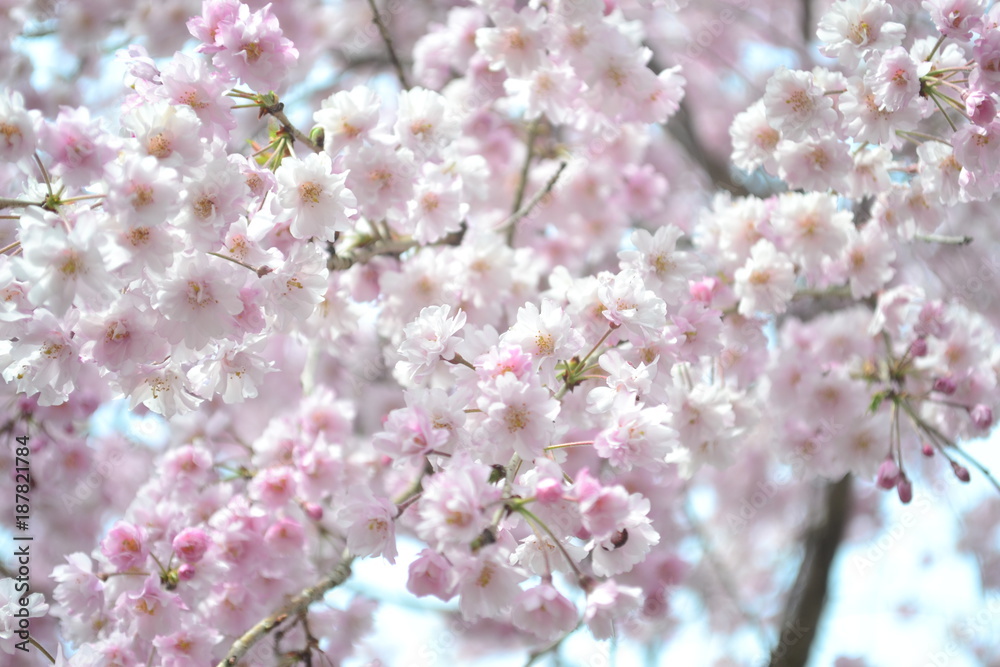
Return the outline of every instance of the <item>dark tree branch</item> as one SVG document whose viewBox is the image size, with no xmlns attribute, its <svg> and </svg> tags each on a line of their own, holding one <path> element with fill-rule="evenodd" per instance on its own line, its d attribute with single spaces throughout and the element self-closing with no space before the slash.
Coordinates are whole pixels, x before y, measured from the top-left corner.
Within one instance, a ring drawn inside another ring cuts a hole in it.
<svg viewBox="0 0 1000 667">
<path fill-rule="evenodd" d="M 805 553 L 795 582 L 791 589 L 783 614 L 777 642 L 771 653 L 769 667 L 801 667 L 807 664 L 811 649 L 826 602 L 830 569 L 846 528 L 851 506 L 851 478 L 848 474 L 840 481 L 827 484 L 824 489 L 823 515 L 810 527 L 805 539 Z"/>
<path fill-rule="evenodd" d="M 410 86 L 404 70 L 396 52 L 391 36 L 378 10 L 374 0 L 367 0 L 373 15 L 373 19 L 378 29 L 387 49 L 389 57 L 399 79 L 401 85 L 404 89 L 409 90 Z"/>
<path fill-rule="evenodd" d="M 801 6 L 802 10 L 800 23 L 804 45 L 807 49 L 812 39 L 814 26 L 813 25 L 812 0 L 801 0 Z"/>
<path fill-rule="evenodd" d="M 746 196 L 752 193 L 742 184 L 734 180 L 726 163 L 718 159 L 705 148 L 694 126 L 693 118 L 686 101 L 681 101 L 678 110 L 666 125 L 666 130 L 685 150 L 689 157 L 705 171 L 714 186 L 726 189 L 737 196 Z"/>
</svg>

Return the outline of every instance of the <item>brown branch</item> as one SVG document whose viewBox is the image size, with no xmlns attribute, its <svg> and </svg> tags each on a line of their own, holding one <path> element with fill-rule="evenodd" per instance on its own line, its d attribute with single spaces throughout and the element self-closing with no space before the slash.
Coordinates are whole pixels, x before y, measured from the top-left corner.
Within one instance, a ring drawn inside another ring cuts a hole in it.
<svg viewBox="0 0 1000 667">
<path fill-rule="evenodd" d="M 534 156 L 534 146 L 539 127 L 539 119 L 536 119 L 529 124 L 527 136 L 525 140 L 527 151 L 520 175 L 514 201 L 511 212 L 516 213 L 522 206 L 529 174 L 531 162 Z"/>
<path fill-rule="evenodd" d="M 327 263 L 328 271 L 345 270 L 356 264 L 363 264 L 378 255 L 398 255 L 418 245 L 415 240 L 389 240 L 374 243 L 344 255 L 331 255 Z"/>
<path fill-rule="evenodd" d="M 802 34 L 803 42 L 807 49 L 813 35 L 813 25 L 812 0 L 801 0 L 801 5 L 802 13 L 800 19 L 800 26 Z"/>
<path fill-rule="evenodd" d="M 534 208 L 544 197 L 550 193 L 561 175 L 568 165 L 568 162 L 562 161 L 557 170 L 542 189 L 537 192 L 531 199 L 516 212 L 510 216 L 495 229 L 499 232 L 506 232 L 508 239 L 512 239 L 514 227 L 520 220 L 529 215 Z"/>
<path fill-rule="evenodd" d="M 43 206 L 45 202 L 40 202 L 26 201 L 17 199 L 5 198 L 0 198 L 0 209 L 11 208 L 16 208 L 32 206 Z"/>
<path fill-rule="evenodd" d="M 665 126 L 668 133 L 684 148 L 690 159 L 702 168 L 716 187 L 724 188 L 736 196 L 747 196 L 752 193 L 742 184 L 734 180 L 726 163 L 718 159 L 705 148 L 694 126 L 692 115 L 686 101 L 681 101 L 678 110 Z"/>
<path fill-rule="evenodd" d="M 314 143 L 311 139 L 300 130 L 294 126 L 283 112 L 284 104 L 280 102 L 274 105 L 262 107 L 264 111 L 274 117 L 281 125 L 283 130 L 293 136 L 295 140 L 302 143 L 310 148 L 313 152 L 317 153 L 321 152 L 321 148 Z"/>
<path fill-rule="evenodd" d="M 784 609 L 776 646 L 772 649 L 769 667 L 800 667 L 808 662 L 811 649 L 826 602 L 830 569 L 846 528 L 851 506 L 851 478 L 848 474 L 838 482 L 825 484 L 824 492 L 823 515 L 809 530 L 805 538 L 804 556 Z"/>
<path fill-rule="evenodd" d="M 367 0 L 373 14 L 373 19 L 387 48 L 389 57 L 396 72 L 403 89 L 409 89 L 410 87 L 401 63 L 397 55 L 390 35 L 379 13 L 374 0 Z"/>
<path fill-rule="evenodd" d="M 305 589 L 277 611 L 258 623 L 235 642 L 224 659 L 216 667 L 233 667 L 260 640 L 287 619 L 304 613 L 312 603 L 322 598 L 327 591 L 343 583 L 350 576 L 353 557 L 345 553 L 344 558 L 331 574 L 313 586 Z"/>
</svg>

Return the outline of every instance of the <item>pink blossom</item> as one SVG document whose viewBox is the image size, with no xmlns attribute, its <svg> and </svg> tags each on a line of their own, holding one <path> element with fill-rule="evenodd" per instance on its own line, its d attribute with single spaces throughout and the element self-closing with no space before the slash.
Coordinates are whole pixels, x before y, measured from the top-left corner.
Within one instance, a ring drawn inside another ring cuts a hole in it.
<svg viewBox="0 0 1000 667">
<path fill-rule="evenodd" d="M 603 274 L 598 286 L 598 296 L 604 308 L 603 315 L 613 326 L 623 326 L 632 332 L 642 336 L 650 334 L 664 326 L 665 322 L 666 303 L 651 290 L 647 289 L 641 275 L 632 271 L 623 271 L 617 275 Z"/>
<path fill-rule="evenodd" d="M 548 390 L 532 382 L 521 381 L 514 373 L 502 373 L 492 378 L 492 382 L 482 381 L 483 394 L 478 401 L 479 409 L 487 416 L 483 425 L 487 442 L 501 444 L 506 452 L 509 446 L 525 460 L 532 460 L 542 455 L 554 431 L 554 422 L 560 410 L 559 402 L 552 398 Z"/>
<path fill-rule="evenodd" d="M 515 626 L 546 641 L 551 641 L 569 633 L 576 627 L 579 617 L 576 607 L 551 585 L 543 584 L 529 588 L 519 594 L 513 605 L 511 616 Z"/>
<path fill-rule="evenodd" d="M 614 636 L 614 620 L 624 618 L 638 607 L 641 589 L 629 586 L 620 586 L 612 578 L 601 583 L 588 593 L 584 621 L 590 629 L 595 638 L 599 640 L 606 639 Z"/>
<path fill-rule="evenodd" d="M 170 634 L 178 628 L 182 611 L 187 611 L 187 607 L 179 595 L 166 592 L 161 587 L 158 575 L 150 575 L 144 582 L 141 590 L 124 594 L 117 599 L 116 610 L 122 615 L 129 632 L 137 635 L 144 640 L 151 641 L 156 636 Z"/>
<path fill-rule="evenodd" d="M 545 12 L 528 8 L 523 9 L 517 13 L 507 8 L 500 8 L 492 17 L 496 27 L 481 28 L 475 32 L 476 47 L 489 59 L 492 69 L 505 68 L 511 76 L 525 76 L 541 65 L 543 56 L 542 39 L 539 30 L 545 18 Z"/>
<path fill-rule="evenodd" d="M 113 293 L 113 282 L 107 271 L 105 257 L 107 253 L 100 218 L 93 214 L 82 214 L 74 220 L 74 226 L 67 232 L 68 221 L 33 207 L 22 216 L 23 230 L 21 236 L 22 256 L 13 263 L 14 276 L 32 285 L 27 296 L 35 306 L 44 306 L 55 315 L 62 316 L 74 302 L 89 305 L 92 309 L 107 305 Z"/>
<path fill-rule="evenodd" d="M 10 577 L 0 580 L 0 647 L 7 655 L 15 655 L 14 650 L 11 645 L 16 644 L 26 626 L 22 623 L 22 619 L 44 617 L 49 609 L 49 605 L 44 602 L 44 596 L 38 592 L 25 593 L 23 583 Z"/>
<path fill-rule="evenodd" d="M 773 77 L 769 79 L 763 100 L 768 119 L 774 129 L 780 132 L 783 138 L 790 140 L 800 140 L 810 136 L 819 136 L 822 132 L 830 130 L 837 119 L 832 100 L 816 83 L 812 74 L 808 72 L 788 70 L 780 67 Z"/>
<path fill-rule="evenodd" d="M 394 519 L 397 513 L 396 506 L 385 498 L 363 498 L 345 506 L 338 514 L 338 521 L 346 527 L 347 544 L 351 552 L 359 556 L 381 555 L 390 563 L 394 563 L 397 556 Z"/>
<path fill-rule="evenodd" d="M 983 430 L 987 429 L 993 424 L 993 414 L 991 408 L 982 404 L 978 404 L 969 409 L 969 414 L 976 428 Z"/>
<path fill-rule="evenodd" d="M 283 517 L 266 529 L 264 540 L 268 547 L 273 553 L 289 557 L 293 557 L 300 553 L 306 540 L 305 530 L 300 523 L 287 517 Z"/>
<path fill-rule="evenodd" d="M 376 93 L 366 86 L 357 86 L 349 91 L 338 91 L 322 102 L 322 108 L 314 113 L 313 117 L 316 124 L 324 130 L 324 151 L 331 156 L 336 156 L 344 147 L 360 148 L 364 140 L 377 125 L 379 120 L 380 101 Z"/>
<path fill-rule="evenodd" d="M 820 50 L 826 55 L 838 58 L 848 67 L 855 67 L 859 60 L 871 52 L 884 50 L 899 44 L 905 33 L 905 27 L 901 24 L 890 20 L 893 16 L 892 6 L 884 0 L 838 0 L 820 19 L 817 34 L 823 45 Z"/>
<path fill-rule="evenodd" d="M 496 559 L 484 556 L 470 558 L 457 566 L 459 603 L 463 617 L 470 620 L 483 617 L 493 617 L 514 604 L 521 592 L 518 585 L 525 578 L 513 569 Z"/>
<path fill-rule="evenodd" d="M 33 114 L 25 109 L 22 94 L 4 88 L 0 93 L 0 159 L 6 162 L 15 162 L 32 154 L 36 147 L 36 143 L 38 138 L 36 128 L 37 112 Z"/>
<path fill-rule="evenodd" d="M 126 571 L 143 567 L 147 560 L 149 554 L 142 530 L 133 524 L 123 521 L 117 521 L 101 544 L 101 552 L 118 571 Z"/>
<path fill-rule="evenodd" d="M 193 349 L 201 348 L 214 337 L 221 336 L 232 330 L 234 322 L 232 318 L 243 309 L 238 290 L 239 283 L 235 279 L 233 265 L 220 259 L 203 255 L 191 255 L 180 258 L 156 293 L 154 306 L 163 317 L 162 334 L 172 342 L 183 342 Z"/>
<path fill-rule="evenodd" d="M 278 188 L 277 194 L 280 202 L 295 214 L 290 228 L 292 235 L 299 239 L 312 237 L 332 241 L 336 231 L 349 231 L 354 227 L 349 220 L 359 202 L 352 192 L 344 187 L 349 173 L 332 173 L 332 162 L 326 153 L 309 154 L 303 161 L 293 158 L 284 160 L 276 173 Z"/>
<path fill-rule="evenodd" d="M 415 406 L 396 410 L 389 413 L 382 432 L 376 434 L 373 445 L 377 450 L 395 459 L 416 458 L 422 457 L 431 451 L 440 449 L 450 438 L 446 429 L 436 427 L 430 415 L 422 407 Z"/>
<path fill-rule="evenodd" d="M 417 526 L 418 535 L 435 544 L 468 544 L 478 537 L 489 521 L 486 507 L 499 498 L 501 489 L 488 484 L 490 470 L 487 466 L 453 458 L 448 469 L 434 475 L 424 482 L 424 489 L 419 504 L 420 521 Z"/>
<path fill-rule="evenodd" d="M 187 528 L 180 532 L 172 541 L 172 548 L 177 557 L 185 563 L 194 564 L 200 561 L 208 549 L 210 543 L 210 539 L 208 535 L 204 530 L 197 528 Z"/>
<path fill-rule="evenodd" d="M 419 597 L 432 595 L 444 601 L 450 600 L 455 595 L 451 581 L 451 566 L 444 557 L 428 549 L 423 549 L 409 567 L 409 576 L 407 582 L 407 590 Z"/>
<path fill-rule="evenodd" d="M 257 499 L 270 509 L 275 509 L 285 506 L 295 494 L 296 488 L 293 471 L 287 467 L 269 468 L 256 476 L 252 482 L 250 491 L 252 496 Z"/>
<path fill-rule="evenodd" d="M 104 128 L 99 119 L 92 119 L 89 110 L 85 107 L 74 108 L 62 107 L 55 121 L 42 123 L 39 129 L 39 148 L 53 156 L 54 162 L 48 169 L 69 186 L 82 187 L 103 179 L 106 165 L 113 160 L 118 142 Z"/>
<path fill-rule="evenodd" d="M 989 124 L 996 118 L 997 112 L 995 101 L 991 95 L 981 90 L 970 90 L 964 97 L 966 114 L 975 125 L 985 126 Z"/>
<path fill-rule="evenodd" d="M 222 640 L 222 636 L 212 628 L 200 627 L 187 628 L 169 635 L 161 635 L 155 638 L 152 642 L 161 658 L 164 667 L 184 667 L 191 664 L 211 661 L 213 654 L 213 647 Z"/>
<path fill-rule="evenodd" d="M 392 212 L 402 215 L 406 210 L 406 206 L 413 193 L 415 175 L 420 170 L 412 151 L 404 148 L 397 151 L 389 150 L 383 145 L 366 145 L 357 151 L 353 151 L 345 157 L 344 163 L 348 168 L 346 186 L 355 195 L 359 212 L 369 219 L 379 219 Z"/>
<path fill-rule="evenodd" d="M 841 260 L 845 265 L 852 293 L 857 298 L 862 298 L 871 294 L 882 287 L 895 274 L 892 265 L 896 254 L 892 249 L 884 232 L 873 225 L 867 225 L 860 234 L 852 233 L 852 238 L 845 250 Z"/>
<path fill-rule="evenodd" d="M 96 613 L 104 606 L 104 584 L 95 573 L 92 560 L 85 554 L 78 552 L 65 556 L 66 564 L 56 566 L 50 576 L 57 583 L 52 597 L 71 614 L 85 616 Z"/>
<path fill-rule="evenodd" d="M 794 266 L 787 256 L 776 249 L 773 243 L 767 240 L 761 240 L 755 244 L 751 250 L 751 256 L 745 265 L 734 274 L 736 295 L 740 298 L 739 313 L 748 316 L 759 311 L 779 313 L 784 312 L 795 290 L 795 273 Z"/>
<path fill-rule="evenodd" d="M 235 78 L 239 79 L 260 93 L 280 89 L 285 77 L 298 58 L 298 51 L 283 34 L 276 18 L 271 11 L 269 4 L 252 13 L 247 5 L 240 3 L 237 16 L 226 16 L 227 20 L 220 21 L 214 32 L 214 45 L 221 48 L 213 51 L 213 61 L 220 70 Z"/>
<path fill-rule="evenodd" d="M 409 383 L 423 383 L 441 360 L 450 361 L 455 356 L 455 349 L 460 341 L 454 336 L 466 323 L 466 314 L 460 310 L 452 317 L 451 306 L 430 306 L 420 311 L 419 317 L 404 328 L 405 338 L 398 351 L 402 359 L 396 367 Z"/>
<path fill-rule="evenodd" d="M 976 28 L 981 20 L 984 8 L 984 0 L 923 0 L 922 5 L 925 10 L 929 11 L 936 28 L 945 36 L 960 41 L 970 40 L 972 30 Z"/>
<path fill-rule="evenodd" d="M 920 75 L 930 69 L 930 63 L 917 64 L 903 47 L 895 47 L 883 53 L 877 68 L 871 76 L 871 85 L 875 95 L 875 101 L 889 111 L 896 111 L 905 107 L 911 102 L 920 90 Z"/>
</svg>

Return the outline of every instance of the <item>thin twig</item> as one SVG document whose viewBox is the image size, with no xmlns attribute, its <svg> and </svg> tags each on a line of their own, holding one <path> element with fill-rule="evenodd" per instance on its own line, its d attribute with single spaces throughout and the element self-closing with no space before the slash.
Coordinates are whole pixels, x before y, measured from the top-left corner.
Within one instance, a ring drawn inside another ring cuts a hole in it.
<svg viewBox="0 0 1000 667">
<path fill-rule="evenodd" d="M 0 209 L 9 208 L 16 208 L 32 206 L 42 206 L 45 202 L 24 201 L 24 200 L 5 198 L 0 198 Z"/>
<path fill-rule="evenodd" d="M 52 664 L 56 664 L 56 660 L 45 648 L 32 637 L 29 635 L 28 639 L 30 643 L 42 653 Z"/>
<path fill-rule="evenodd" d="M 39 169 L 45 183 L 49 197 L 53 197 L 54 193 L 53 194 L 51 179 L 48 172 L 37 151 L 32 155 Z"/>
<path fill-rule="evenodd" d="M 306 135 L 292 124 L 283 111 L 283 105 L 279 104 L 274 107 L 264 107 L 265 111 L 271 115 L 281 123 L 283 129 L 287 132 L 291 133 L 295 140 L 309 147 L 313 152 L 318 153 L 322 150 Z"/>
<path fill-rule="evenodd" d="M 377 255 L 398 255 L 418 245 L 417 241 L 411 240 L 393 240 L 373 244 L 360 249 L 345 256 L 333 255 L 328 261 L 328 269 L 332 271 L 337 270 L 345 270 L 356 264 L 364 264 Z"/>
<path fill-rule="evenodd" d="M 525 160 L 523 164 L 512 210 L 512 213 L 516 213 L 521 207 L 530 170 L 530 165 L 534 155 L 534 147 L 540 123 L 539 119 L 536 119 L 529 124 L 527 136 L 525 141 L 527 150 Z"/>
<path fill-rule="evenodd" d="M 234 258 L 215 252 L 211 251 L 206 254 L 218 257 L 236 264 L 256 273 L 258 277 L 262 277 L 267 274 L 273 272 L 273 269 L 265 265 L 258 268 Z"/>
<path fill-rule="evenodd" d="M 724 592 L 730 599 L 737 611 L 756 631 L 762 641 L 766 642 L 767 638 L 762 621 L 758 615 L 744 605 L 742 601 L 733 577 L 729 571 L 716 555 L 708 535 L 698 518 L 694 513 L 686 499 L 682 504 L 684 514 L 691 528 L 701 545 L 705 558 L 711 566 Z"/>
<path fill-rule="evenodd" d="M 260 640 L 287 619 L 305 612 L 312 603 L 322 598 L 325 593 L 346 581 L 351 574 L 351 565 L 354 558 L 345 552 L 343 560 L 334 569 L 332 573 L 313 586 L 305 589 L 278 610 L 258 623 L 234 643 L 226 656 L 216 667 L 233 667 Z"/>
<path fill-rule="evenodd" d="M 496 228 L 496 231 L 512 233 L 514 225 L 529 214 L 542 199 L 551 192 L 554 186 L 565 169 L 569 164 L 563 160 L 555 173 L 541 190 L 534 195 L 520 210 L 510 216 Z"/>
<path fill-rule="evenodd" d="M 386 46 L 390 60 L 396 72 L 402 87 L 408 90 L 410 86 L 402 66 L 395 51 L 391 37 L 379 13 L 374 0 L 367 0 L 372 12 L 374 21 Z"/>
<path fill-rule="evenodd" d="M 918 234 L 913 237 L 919 241 L 949 245 L 968 245 L 973 241 L 973 237 L 969 236 L 950 236 L 931 234 Z"/>
</svg>

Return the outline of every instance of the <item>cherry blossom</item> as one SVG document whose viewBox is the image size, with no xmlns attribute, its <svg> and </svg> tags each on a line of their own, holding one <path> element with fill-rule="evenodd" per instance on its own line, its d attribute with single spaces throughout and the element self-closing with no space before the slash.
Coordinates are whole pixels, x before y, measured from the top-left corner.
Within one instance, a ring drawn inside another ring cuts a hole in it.
<svg viewBox="0 0 1000 667">
<path fill-rule="evenodd" d="M 979 457 L 1000 408 L 996 234 L 991 205 L 1000 177 L 1000 10 L 978 0 L 839 0 L 804 11 L 801 3 L 562 1 L 263 3 L 208 1 L 60 8 L 15 2 L 2 29 L 13 47 L 0 50 L 0 309 L 3 430 L 12 439 L 0 462 L 11 473 L 28 466 L 32 560 L 31 594 L 15 601 L 15 578 L 0 582 L 0 666 L 20 664 L 18 602 L 30 618 L 32 647 L 64 665 L 319 664 L 393 660 L 384 638 L 444 661 L 576 659 L 580 645 L 603 661 L 609 638 L 625 653 L 675 642 L 681 654 L 697 623 L 699 664 L 749 662 L 795 648 L 802 663 L 861 664 L 817 639 L 822 605 L 802 605 L 802 590 L 829 584 L 829 609 L 864 576 L 842 558 L 816 559 L 846 545 L 856 554 L 893 531 L 896 505 L 957 515 L 957 552 L 976 568 L 985 596 L 1000 586 L 995 548 L 997 478 Z M 446 619 L 448 643 L 397 629 L 397 605 Z M 969 634 L 967 662 L 996 663 L 997 651 Z M 791 647 L 780 623 L 792 616 L 810 627 Z M 917 664 L 928 656 L 896 642 L 896 662 Z M 929 573 L 916 584 L 921 602 L 933 596 Z M 884 554 L 890 568 L 914 555 L 906 549 Z M 6 495 L 8 517 L 26 503 Z"/>
</svg>

